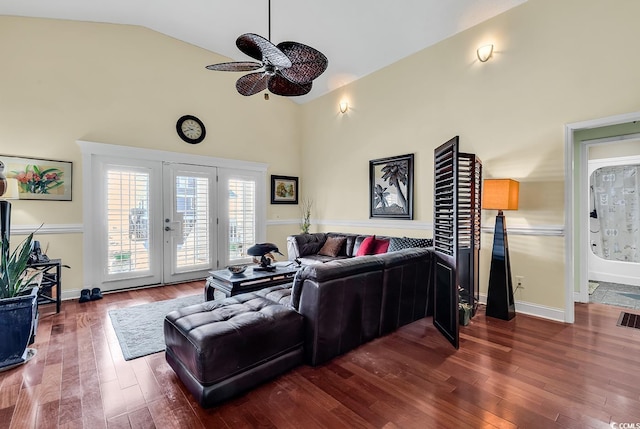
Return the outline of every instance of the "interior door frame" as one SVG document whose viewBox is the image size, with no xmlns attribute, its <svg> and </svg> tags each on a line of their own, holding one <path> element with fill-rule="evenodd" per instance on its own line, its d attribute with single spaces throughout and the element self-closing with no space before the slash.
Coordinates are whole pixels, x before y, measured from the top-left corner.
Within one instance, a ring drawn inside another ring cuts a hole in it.
<svg viewBox="0 0 640 429">
<path fill-rule="evenodd" d="M 576 131 L 640 121 L 640 112 L 629 113 L 567 124 L 565 126 L 565 246 L 565 305 L 564 318 L 567 323 L 575 323 L 575 301 L 580 302 L 583 296 L 588 294 L 588 267 L 586 263 L 586 251 L 581 251 L 588 239 L 580 221 L 580 214 L 583 210 L 584 204 L 581 204 L 580 191 L 589 184 L 585 182 L 585 175 L 581 173 L 587 169 L 586 148 L 590 141 L 575 141 L 574 136 Z M 578 292 L 575 291 L 578 285 Z"/>
<path fill-rule="evenodd" d="M 91 178 L 95 167 L 93 161 L 95 156 L 123 157 L 127 158 L 162 162 L 167 161 L 179 163 L 200 165 L 259 172 L 262 180 L 257 185 L 263 187 L 266 195 L 266 174 L 268 165 L 263 163 L 235 160 L 167 151 L 78 140 L 76 142 L 81 150 L 82 158 L 82 185 L 83 236 L 82 240 L 83 250 L 83 283 L 82 288 L 93 288 L 97 278 L 96 263 L 93 256 L 95 252 L 96 238 L 94 230 L 91 226 L 95 218 L 94 198 L 92 193 Z M 256 215 L 258 220 L 266 225 L 266 198 L 260 201 L 264 205 Z M 75 297 L 80 296 L 80 288 L 74 292 Z M 258 237 L 261 241 L 267 237 Z"/>
</svg>

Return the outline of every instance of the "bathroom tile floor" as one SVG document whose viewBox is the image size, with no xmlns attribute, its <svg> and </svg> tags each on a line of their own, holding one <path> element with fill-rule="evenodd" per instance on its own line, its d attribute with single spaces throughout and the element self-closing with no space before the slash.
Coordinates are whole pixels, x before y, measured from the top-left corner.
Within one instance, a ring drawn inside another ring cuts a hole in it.
<svg viewBox="0 0 640 429">
<path fill-rule="evenodd" d="M 594 282 L 599 284 L 598 286 L 589 297 L 589 303 L 599 303 L 635 309 L 640 309 L 640 286 L 636 286 L 598 281 Z"/>
</svg>

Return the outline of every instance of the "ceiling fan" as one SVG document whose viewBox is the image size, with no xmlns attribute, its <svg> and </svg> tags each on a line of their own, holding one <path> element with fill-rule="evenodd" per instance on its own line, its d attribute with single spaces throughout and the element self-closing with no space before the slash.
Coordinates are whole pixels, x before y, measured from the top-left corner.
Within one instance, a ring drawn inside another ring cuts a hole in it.
<svg viewBox="0 0 640 429">
<path fill-rule="evenodd" d="M 239 93 L 245 96 L 254 95 L 267 89 L 274 94 L 284 96 L 299 96 L 309 93 L 312 87 L 312 82 L 326 70 L 328 63 L 326 56 L 314 48 L 297 42 L 287 41 L 275 45 L 270 41 L 271 35 L 271 1 L 269 0 L 269 40 L 253 33 L 243 34 L 237 38 L 236 45 L 245 54 L 260 62 L 249 61 L 229 62 L 206 66 L 207 69 L 217 71 L 233 71 L 240 72 L 257 70 L 263 68 L 263 70 L 245 75 L 239 78 L 236 83 L 236 88 Z"/>
</svg>

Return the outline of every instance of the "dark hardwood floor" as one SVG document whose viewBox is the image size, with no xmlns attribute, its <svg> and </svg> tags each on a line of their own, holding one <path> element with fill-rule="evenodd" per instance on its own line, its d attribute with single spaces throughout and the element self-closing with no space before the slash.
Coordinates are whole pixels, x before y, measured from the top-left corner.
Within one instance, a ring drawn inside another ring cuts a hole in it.
<svg viewBox="0 0 640 429">
<path fill-rule="evenodd" d="M 63 302 L 61 314 L 54 314 L 54 306 L 42 307 L 36 343 L 37 356 L 26 365 L 0 374 L 0 428 L 262 428 L 457 428 L 461 427 L 610 428 L 610 422 L 640 423 L 640 330 L 615 326 L 622 309 L 598 304 L 577 304 L 574 326 L 520 315 L 510 322 L 486 318 L 481 311 L 461 333 L 461 350 L 455 351 L 435 330 L 429 319 L 418 321 L 317 368 L 302 366 L 221 406 L 206 410 L 199 408 L 166 363 L 163 352 L 130 361 L 124 361 L 108 315 L 109 309 L 200 293 L 204 283 L 198 282 L 105 295 L 103 300 L 80 304 L 76 300 Z"/>
</svg>

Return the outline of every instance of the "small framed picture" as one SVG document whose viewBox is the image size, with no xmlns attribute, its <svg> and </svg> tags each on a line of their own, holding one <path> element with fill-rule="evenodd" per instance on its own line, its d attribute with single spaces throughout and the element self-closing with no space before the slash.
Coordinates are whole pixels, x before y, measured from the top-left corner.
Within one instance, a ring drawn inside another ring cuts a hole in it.
<svg viewBox="0 0 640 429">
<path fill-rule="evenodd" d="M 72 162 L 33 158 L 28 158 L 0 155 L 0 160 L 5 166 L 4 173 L 7 178 L 16 178 L 18 185 L 19 199 L 30 200 L 72 201 Z"/>
<path fill-rule="evenodd" d="M 271 204 L 298 204 L 298 177 L 286 176 L 271 175 Z"/>
</svg>

